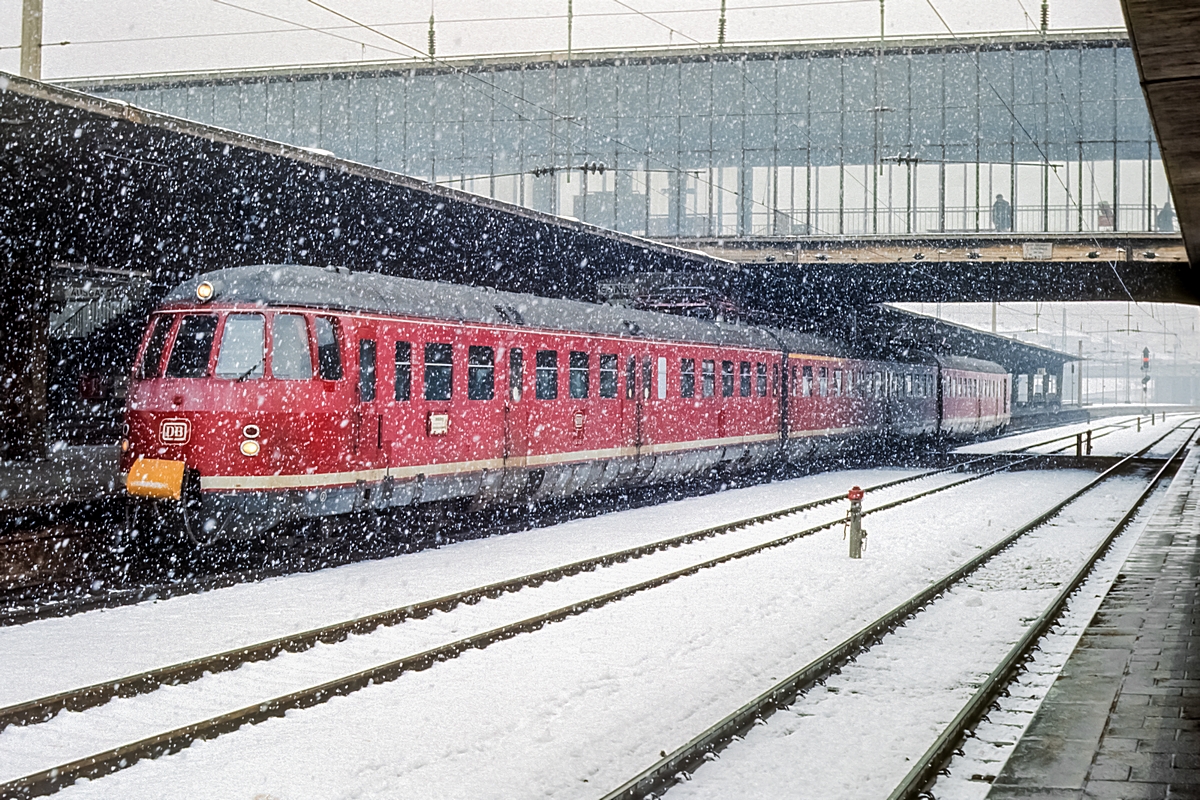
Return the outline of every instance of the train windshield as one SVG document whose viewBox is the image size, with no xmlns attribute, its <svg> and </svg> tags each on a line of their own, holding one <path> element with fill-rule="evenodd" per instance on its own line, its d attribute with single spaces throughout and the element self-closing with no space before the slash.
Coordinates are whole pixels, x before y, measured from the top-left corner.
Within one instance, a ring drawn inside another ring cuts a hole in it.
<svg viewBox="0 0 1200 800">
<path fill-rule="evenodd" d="M 217 317 L 212 315 L 186 315 L 181 319 L 165 372 L 165 377 L 174 378 L 202 378 L 207 372 L 217 324 Z"/>
<path fill-rule="evenodd" d="M 259 379 L 264 375 L 265 348 L 264 333 L 264 317 L 260 314 L 230 314 L 226 320 L 216 367 L 216 377 L 235 380 Z"/>
<path fill-rule="evenodd" d="M 137 373 L 139 379 L 159 378 L 162 358 L 173 321 L 173 316 L 157 315 L 150 320 L 153 329 L 148 339 Z"/>
</svg>

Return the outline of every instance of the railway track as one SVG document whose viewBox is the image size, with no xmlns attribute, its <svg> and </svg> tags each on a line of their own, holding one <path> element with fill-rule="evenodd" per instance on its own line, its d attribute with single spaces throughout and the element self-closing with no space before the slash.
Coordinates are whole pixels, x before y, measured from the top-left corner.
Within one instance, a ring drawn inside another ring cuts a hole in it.
<svg viewBox="0 0 1200 800">
<path fill-rule="evenodd" d="M 182 725 L 80 758 L 13 778 L 0 785 L 0 796 L 22 797 L 50 793 L 81 778 L 94 778 L 122 768 L 142 759 L 181 749 L 197 739 L 209 738 L 295 709 L 308 707 L 380 682 L 392 680 L 404 673 L 425 669 L 467 651 L 524 633 L 713 567 L 800 539 L 842 523 L 840 515 L 783 536 L 774 536 L 706 558 L 683 559 L 674 569 L 652 569 L 647 576 L 606 592 L 585 592 L 568 602 L 498 627 L 489 627 L 474 634 L 435 645 L 405 657 L 355 670 L 335 670 L 332 678 L 272 697 L 254 695 L 253 702 L 233 711 Z M 697 531 L 462 592 L 183 663 L 45 697 L 0 710 L 0 727 L 15 725 L 32 726 L 53 718 L 59 711 L 95 709 L 113 699 L 149 695 L 164 685 L 176 686 L 256 662 L 268 661 L 286 652 L 301 653 L 320 643 L 344 642 L 354 634 L 364 634 L 450 610 L 478 605 L 483 599 L 515 594 L 521 589 L 552 583 L 660 554 L 682 553 L 690 545 L 819 508 L 844 499 L 840 494 L 720 526 Z M 959 477 L 962 465 L 889 481 L 867 488 L 877 494 L 945 473 L 949 481 L 881 503 L 869 513 L 876 513 L 975 481 L 1012 466 L 1009 460 L 1004 465 Z M 982 465 L 993 460 L 986 456 L 975 463 Z"/>
<path fill-rule="evenodd" d="M 772 714 L 793 707 L 806 693 L 886 641 L 892 633 L 929 608 L 957 586 L 1086 495 L 1120 474 L 1133 462 L 1195 418 L 1190 418 L 1137 452 L 1126 457 L 1087 484 L 948 575 L 902 603 L 732 713 L 606 795 L 602 800 L 630 800 L 658 796 L 687 781 L 701 782 L 703 765 L 717 758 L 733 741 L 740 741 Z M 1172 469 L 1176 467 L 1197 431 L 1192 427 L 1186 439 L 1156 471 L 1126 511 L 1063 584 L 1053 600 L 1042 609 L 1013 646 L 935 740 L 890 795 L 888 800 L 906 800 L 922 797 L 967 734 L 1022 667 L 1034 647 L 1054 623 L 1072 595 Z M 857 743 L 847 742 L 845 748 L 854 751 Z M 704 793 L 685 791 L 684 796 Z"/>
</svg>

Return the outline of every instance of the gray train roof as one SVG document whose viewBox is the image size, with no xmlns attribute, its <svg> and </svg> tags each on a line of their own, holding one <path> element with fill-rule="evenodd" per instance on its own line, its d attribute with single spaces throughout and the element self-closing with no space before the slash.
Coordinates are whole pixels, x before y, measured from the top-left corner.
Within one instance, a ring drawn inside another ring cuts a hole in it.
<svg viewBox="0 0 1200 800">
<path fill-rule="evenodd" d="M 603 304 L 594 304 L 452 284 L 389 276 L 372 272 L 293 265 L 253 265 L 204 273 L 179 285 L 168 294 L 163 304 L 196 304 L 196 286 L 205 280 L 214 286 L 214 302 L 270 306 L 281 305 L 370 312 L 401 316 L 498 325 L 518 325 L 540 329 L 693 342 L 835 356 L 849 354 L 845 344 L 809 334 L 729 323 L 715 322 Z"/>
</svg>

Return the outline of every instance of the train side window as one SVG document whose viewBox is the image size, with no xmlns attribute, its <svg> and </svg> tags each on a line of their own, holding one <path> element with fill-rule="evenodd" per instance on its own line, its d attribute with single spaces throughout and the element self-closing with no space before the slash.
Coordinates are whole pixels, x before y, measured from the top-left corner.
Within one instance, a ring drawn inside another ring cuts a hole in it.
<svg viewBox="0 0 1200 800">
<path fill-rule="evenodd" d="M 658 357 L 657 362 L 657 395 L 659 400 L 666 399 L 667 395 L 667 361 L 666 357 Z"/>
<path fill-rule="evenodd" d="M 589 395 L 589 377 L 590 359 L 588 353 L 581 351 L 570 351 L 569 356 L 569 394 L 572 399 L 586 399 Z"/>
<path fill-rule="evenodd" d="M 599 359 L 599 397 L 604 398 L 616 398 L 618 393 L 618 356 L 614 354 L 600 354 Z"/>
<path fill-rule="evenodd" d="M 651 360 L 649 356 L 644 356 L 642 364 L 642 387 L 644 400 L 649 400 L 651 396 L 653 378 L 652 365 Z"/>
<path fill-rule="evenodd" d="M 359 402 L 369 402 L 374 401 L 376 394 L 377 355 L 376 341 L 368 339 L 359 340 L 358 387 Z"/>
<path fill-rule="evenodd" d="M 446 401 L 452 398 L 453 373 L 452 345 L 447 343 L 427 343 L 424 349 L 424 399 L 432 401 Z"/>
<path fill-rule="evenodd" d="M 833 396 L 841 396 L 843 387 L 843 371 L 839 369 L 835 369 L 833 372 Z"/>
<path fill-rule="evenodd" d="M 468 352 L 468 400 L 490 400 L 494 398 L 494 348 L 487 346 L 470 346 Z"/>
<path fill-rule="evenodd" d="M 722 363 L 721 377 L 722 383 L 722 397 L 732 397 L 734 388 L 734 366 L 732 361 L 724 360 Z"/>
<path fill-rule="evenodd" d="M 216 368 L 216 377 L 237 380 L 258 379 L 264 375 L 265 347 L 264 334 L 265 320 L 261 314 L 230 314 L 225 321 Z"/>
<path fill-rule="evenodd" d="M 276 314 L 272 323 L 271 371 L 274 378 L 288 380 L 310 380 L 313 376 L 313 367 L 306 321 L 304 317 L 296 314 Z"/>
<path fill-rule="evenodd" d="M 813 392 L 813 368 L 807 365 L 802 367 L 802 376 L 801 393 L 803 397 L 811 397 Z"/>
<path fill-rule="evenodd" d="M 558 393 L 557 351 L 542 351 L 536 352 L 536 399 L 547 400 L 557 399 Z"/>
<path fill-rule="evenodd" d="M 626 378 L 626 399 L 634 399 L 636 391 L 636 357 L 630 356 L 627 361 Z"/>
<path fill-rule="evenodd" d="M 691 398 L 695 396 L 696 381 L 695 370 L 695 359 L 681 358 L 680 379 L 680 398 Z"/>
<path fill-rule="evenodd" d="M 739 396 L 746 397 L 751 395 L 752 389 L 751 366 L 749 362 L 743 361 L 739 365 Z"/>
<path fill-rule="evenodd" d="M 772 365 L 772 397 L 780 397 L 780 382 L 779 365 Z"/>
<path fill-rule="evenodd" d="M 137 378 L 142 380 L 159 377 L 161 373 L 162 359 L 167 339 L 175 317 L 170 315 L 156 315 L 151 322 L 153 327 L 145 347 L 137 372 Z"/>
<path fill-rule="evenodd" d="M 164 377 L 177 378 L 202 378 L 207 372 L 217 325 L 217 317 L 212 315 L 187 315 L 182 318 L 168 360 Z M 261 376 L 261 361 L 259 365 Z"/>
<path fill-rule="evenodd" d="M 523 351 L 519 348 L 512 348 L 509 353 L 509 384 L 510 398 L 515 402 L 521 399 L 523 384 Z"/>
<path fill-rule="evenodd" d="M 412 363 L 411 348 L 411 342 L 398 341 L 395 345 L 395 401 L 410 401 L 411 393 Z"/>
<path fill-rule="evenodd" d="M 765 397 L 767 393 L 767 378 L 766 365 L 760 362 L 756 364 L 756 382 L 757 396 L 761 397 Z"/>
<path fill-rule="evenodd" d="M 337 327 L 333 319 L 325 317 L 316 317 L 314 321 L 317 335 L 318 367 L 319 378 L 326 380 L 340 380 L 343 376 Z"/>
<path fill-rule="evenodd" d="M 828 396 L 828 369 L 825 367 L 820 367 L 818 375 L 818 386 L 819 394 L 822 398 Z"/>
<path fill-rule="evenodd" d="M 798 396 L 799 394 L 800 388 L 798 384 L 798 372 L 797 368 L 794 364 L 790 366 L 790 381 L 789 392 L 790 396 Z"/>
<path fill-rule="evenodd" d="M 702 373 L 701 377 L 702 397 L 712 397 L 715 393 L 715 361 L 711 360 L 704 360 L 702 363 Z"/>
</svg>

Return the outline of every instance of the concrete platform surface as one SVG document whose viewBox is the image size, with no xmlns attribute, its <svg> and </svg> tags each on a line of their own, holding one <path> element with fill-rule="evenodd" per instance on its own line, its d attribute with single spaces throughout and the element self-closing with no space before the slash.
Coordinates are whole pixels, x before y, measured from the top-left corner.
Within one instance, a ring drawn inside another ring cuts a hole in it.
<svg viewBox="0 0 1200 800">
<path fill-rule="evenodd" d="M 1200 511 L 1200 449 L 1193 448 L 1086 631 L 988 795 L 989 800 L 1027 798 L 1140 800 L 1144 798 L 1200 798 Z"/>
</svg>

